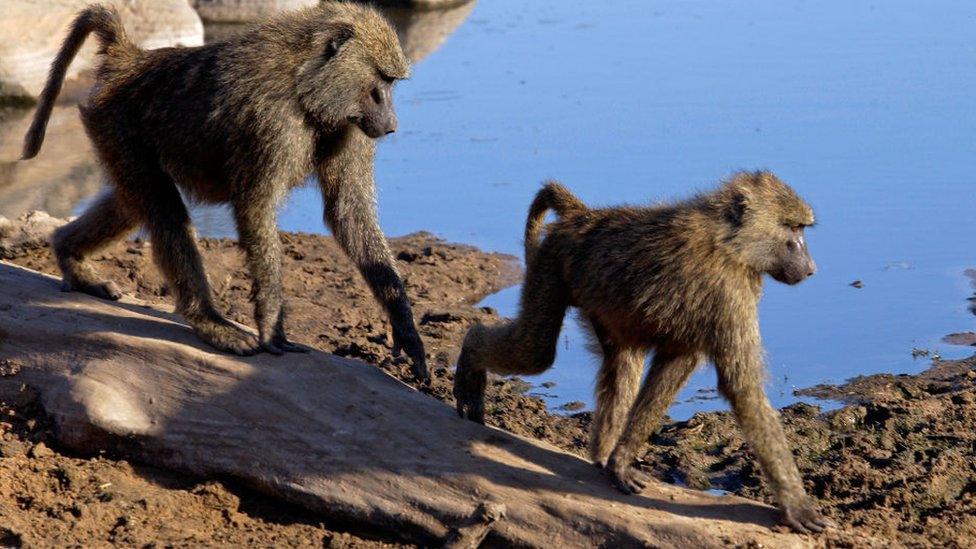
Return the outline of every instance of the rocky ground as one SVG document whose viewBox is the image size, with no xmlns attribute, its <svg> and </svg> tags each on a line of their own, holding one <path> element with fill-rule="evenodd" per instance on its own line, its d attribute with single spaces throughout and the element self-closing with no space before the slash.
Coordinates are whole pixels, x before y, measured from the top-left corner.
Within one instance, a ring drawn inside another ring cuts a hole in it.
<svg viewBox="0 0 976 549">
<path fill-rule="evenodd" d="M 938 362 L 919 376 L 869 376 L 838 387 L 815 387 L 806 393 L 845 401 L 848 405 L 826 414 L 807 404 L 783 409 L 784 422 L 808 486 L 842 529 L 817 538 L 826 546 L 850 547 L 859 533 L 907 546 L 972 546 L 976 532 L 976 359 L 956 362 Z M 342 525 L 324 524 L 310 513 L 268 499 L 225 480 L 191 478 L 127 462 L 121 455 L 78 456 L 59 449 L 46 417 L 29 390 L 0 406 L 0 545 L 166 546 L 253 545 L 376 547 L 386 545 L 365 532 L 345 533 Z M 390 357 L 389 327 L 354 269 L 330 238 L 303 234 L 282 234 L 285 252 L 285 291 L 289 299 L 289 330 L 294 340 L 329 352 L 362 359 L 409 383 L 408 365 Z M 473 306 L 481 297 L 517 280 L 518 271 L 510 258 L 440 241 L 429 234 L 415 234 L 391 242 L 415 310 L 434 375 L 428 394 L 450 403 L 451 369 L 461 337 L 471 322 L 498 320 L 493 310 Z M 702 413 L 684 422 L 667 422 L 646 448 L 643 465 L 664 482 L 680 482 L 696 488 L 713 488 L 768 501 L 762 478 L 729 413 Z M 549 414 L 541 400 L 524 395 L 529 386 L 525 381 L 495 379 L 489 387 L 488 423 L 524 435 L 543 439 L 584 456 L 589 412 L 565 416 Z M 151 261 L 151 244 L 135 241 L 116 245 L 96 258 L 99 269 L 141 300 L 169 302 L 168 291 Z M 233 320 L 250 323 L 249 285 L 237 246 L 232 241 L 204 239 L 200 244 L 218 302 Z M 53 275 L 57 273 L 47 245 L 23 240 L 17 246 L 0 246 L 0 258 Z M 8 365 L 0 364 L 0 376 L 16 376 Z"/>
<path fill-rule="evenodd" d="M 823 414 L 814 406 L 799 403 L 781 410 L 786 430 L 809 491 L 821 501 L 827 515 L 848 529 L 911 547 L 970 547 L 976 544 L 976 358 L 962 361 L 938 362 L 918 376 L 877 375 L 857 378 L 841 386 L 821 386 L 801 392 L 849 402 L 845 407 Z M 659 478 L 678 480 L 696 488 L 714 488 L 770 502 L 762 476 L 728 413 L 698 414 L 687 421 L 667 424 L 652 440 L 643 459 Z M 823 538 L 828 545 L 844 545 L 840 535 L 829 534 Z"/>
</svg>

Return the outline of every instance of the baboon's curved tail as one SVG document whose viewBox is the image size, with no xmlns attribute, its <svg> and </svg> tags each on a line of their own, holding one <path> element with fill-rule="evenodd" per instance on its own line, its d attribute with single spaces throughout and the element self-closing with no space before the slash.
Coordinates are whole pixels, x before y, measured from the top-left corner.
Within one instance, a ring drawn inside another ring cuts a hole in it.
<svg viewBox="0 0 976 549">
<path fill-rule="evenodd" d="M 587 210 L 586 206 L 574 195 L 562 185 L 554 181 L 548 181 L 536 195 L 530 207 L 526 223 L 524 240 L 525 252 L 525 260 L 527 264 L 532 261 L 539 246 L 544 217 L 547 210 L 552 210 L 560 217 L 572 212 Z"/>
<path fill-rule="evenodd" d="M 68 67 L 89 34 L 95 32 L 100 44 L 99 53 L 107 53 L 115 47 L 134 48 L 125 33 L 119 14 L 114 7 L 99 5 L 90 5 L 81 11 L 74 20 L 68 34 L 51 66 L 47 82 L 40 96 L 33 121 L 25 137 L 21 159 L 30 159 L 37 155 L 43 142 L 48 121 L 55 101 L 61 89 Z"/>
</svg>

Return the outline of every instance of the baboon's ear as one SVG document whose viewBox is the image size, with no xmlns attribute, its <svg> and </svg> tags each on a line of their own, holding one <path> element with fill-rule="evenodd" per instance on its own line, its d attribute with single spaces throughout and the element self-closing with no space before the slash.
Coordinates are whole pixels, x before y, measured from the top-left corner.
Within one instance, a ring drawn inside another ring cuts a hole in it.
<svg viewBox="0 0 976 549">
<path fill-rule="evenodd" d="M 733 227 L 738 227 L 742 225 L 746 213 L 748 209 L 748 204 L 749 200 L 745 192 L 740 191 L 735 193 L 729 201 L 726 207 L 726 217 Z"/>
<path fill-rule="evenodd" d="M 353 32 L 350 27 L 343 25 L 337 25 L 328 32 L 324 54 L 325 59 L 328 60 L 335 56 L 341 48 L 345 42 L 349 40 L 353 36 Z"/>
</svg>

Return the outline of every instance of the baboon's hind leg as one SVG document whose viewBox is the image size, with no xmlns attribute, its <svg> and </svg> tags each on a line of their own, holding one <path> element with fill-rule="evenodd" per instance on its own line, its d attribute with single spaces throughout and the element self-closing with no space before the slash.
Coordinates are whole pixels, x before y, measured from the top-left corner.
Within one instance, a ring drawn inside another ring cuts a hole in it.
<svg viewBox="0 0 976 549">
<path fill-rule="evenodd" d="M 551 249 L 543 247 L 528 267 L 522 290 L 519 317 L 497 326 L 474 325 L 465 336 L 458 362 L 453 391 L 459 416 L 484 424 L 484 394 L 488 371 L 509 375 L 521 374 L 532 375 L 539 374 L 549 368 L 555 359 L 556 347 L 564 315 L 569 304 L 567 290 L 559 274 Z"/>
<path fill-rule="evenodd" d="M 52 245 L 57 262 L 63 276 L 62 290 L 83 292 L 104 299 L 117 300 L 122 296 L 121 291 L 114 282 L 102 279 L 91 264 L 88 256 L 122 237 L 135 228 L 137 221 L 131 212 L 126 211 L 114 190 L 109 190 L 100 196 L 80 217 L 56 230 L 53 236 Z"/>
<path fill-rule="evenodd" d="M 594 330 L 600 339 L 603 352 L 603 361 L 597 377 L 595 394 L 596 408 L 590 432 L 590 453 L 593 463 L 600 467 L 605 467 L 609 457 L 622 433 L 638 391 L 646 354 L 644 350 L 636 348 L 622 348 L 611 342 L 607 336 L 595 325 Z"/>
<path fill-rule="evenodd" d="M 219 350 L 241 355 L 255 354 L 259 348 L 257 336 L 226 320 L 214 307 L 208 283 L 187 209 L 172 179 L 153 163 L 151 155 L 134 155 L 127 159 L 117 159 L 111 166 L 116 184 L 135 210 L 149 232 L 152 243 L 153 258 L 174 291 L 177 311 L 185 318 L 200 339 Z"/>
<path fill-rule="evenodd" d="M 469 419 L 478 423 L 485 423 L 484 395 L 487 382 L 487 371 L 476 367 L 469 357 L 471 353 L 466 353 L 462 344 L 462 351 L 459 356 L 454 381 L 453 392 L 456 402 L 456 409 L 460 417 Z M 479 324 L 470 329 L 480 328 Z M 467 335 L 464 341 L 467 342 Z"/>
</svg>

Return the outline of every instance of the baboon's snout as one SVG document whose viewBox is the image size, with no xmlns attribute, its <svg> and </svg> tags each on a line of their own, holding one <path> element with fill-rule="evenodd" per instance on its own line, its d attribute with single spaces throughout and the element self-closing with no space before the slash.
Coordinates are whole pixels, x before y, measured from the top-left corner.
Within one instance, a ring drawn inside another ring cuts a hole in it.
<svg viewBox="0 0 976 549">
<path fill-rule="evenodd" d="M 377 138 L 395 132 L 397 128 L 397 117 L 393 107 L 392 92 L 392 87 L 384 82 L 376 86 L 370 91 L 363 107 L 363 114 L 359 121 L 360 128 L 371 138 Z"/>
<path fill-rule="evenodd" d="M 797 284 L 815 274 L 817 270 L 817 266 L 809 254 L 804 254 L 804 256 L 793 268 L 787 269 L 786 282 L 791 285 Z"/>
<path fill-rule="evenodd" d="M 783 262 L 777 267 L 768 272 L 777 281 L 790 285 L 796 285 L 816 273 L 818 267 L 804 248 L 801 255 L 795 254 L 793 258 Z"/>
<path fill-rule="evenodd" d="M 808 257 L 807 273 L 805 277 L 809 277 L 817 273 L 817 268 L 816 264 L 812 259 Z"/>
</svg>

